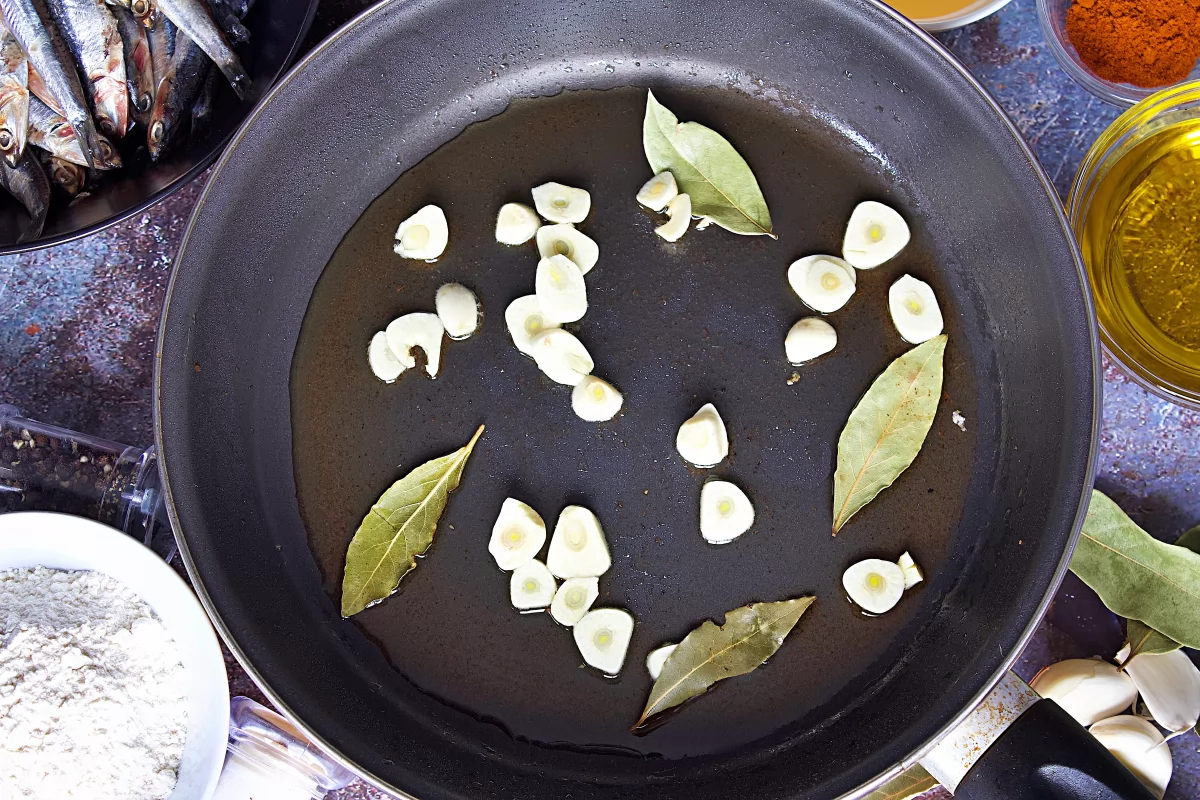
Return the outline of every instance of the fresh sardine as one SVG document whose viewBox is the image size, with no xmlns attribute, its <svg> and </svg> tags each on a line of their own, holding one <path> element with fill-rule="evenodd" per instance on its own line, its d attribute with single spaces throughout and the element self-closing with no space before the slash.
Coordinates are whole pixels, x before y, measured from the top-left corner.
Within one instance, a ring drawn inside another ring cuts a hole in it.
<svg viewBox="0 0 1200 800">
<path fill-rule="evenodd" d="M 222 71 L 239 97 L 245 100 L 251 85 L 251 81 L 238 58 L 208 12 L 201 0 L 155 0 L 156 9 L 167 17 L 196 43 Z"/>
<path fill-rule="evenodd" d="M 154 78 L 147 30 L 128 9 L 118 6 L 112 8 L 124 46 L 126 75 L 129 91 L 131 108 L 130 113 L 138 121 L 146 125 L 153 105 L 154 89 Z"/>
<path fill-rule="evenodd" d="M 0 0 L 0 9 L 10 29 L 27 53 L 30 64 L 36 69 L 79 137 L 84 157 L 92 164 L 97 147 L 98 136 L 84 92 L 70 54 L 61 38 L 52 35 L 51 26 L 43 21 L 51 19 L 41 0 Z"/>
<path fill-rule="evenodd" d="M 24 151 L 27 139 L 29 98 L 28 79 L 28 62 L 25 52 L 13 34 L 0 21 L 0 152 L 11 167 L 15 166 Z"/>
<path fill-rule="evenodd" d="M 72 197 L 78 195 L 86 186 L 88 175 L 87 168 L 58 157 L 51 156 L 48 160 L 47 171 L 53 185 Z"/>
<path fill-rule="evenodd" d="M 151 116 L 147 139 L 151 160 L 158 161 L 169 148 L 185 122 L 190 119 L 193 105 L 203 85 L 210 63 L 203 51 L 182 29 L 178 29 L 175 36 L 175 44 L 166 75 L 157 83 L 154 109 Z"/>
<path fill-rule="evenodd" d="M 154 8 L 152 0 L 105 0 L 106 4 L 115 8 L 122 8 L 131 12 L 138 21 L 148 28 L 152 23 L 154 16 Z"/>
<path fill-rule="evenodd" d="M 70 162 L 103 170 L 115 169 L 121 166 L 121 157 L 112 143 L 100 134 L 96 134 L 96 149 L 93 164 L 89 165 L 76 132 L 69 122 L 35 97 L 30 100 L 28 143 Z"/>
<path fill-rule="evenodd" d="M 214 66 L 210 65 L 205 69 L 206 73 L 198 93 L 192 104 L 189 140 L 194 142 L 205 137 L 210 132 L 218 73 Z"/>
<path fill-rule="evenodd" d="M 15 166 L 11 166 L 4 161 L 0 161 L 0 185 L 23 205 L 30 218 L 17 239 L 18 244 L 39 237 L 43 230 L 51 198 L 51 186 L 44 170 L 37 158 L 27 151 L 18 160 Z"/>
<path fill-rule="evenodd" d="M 58 29 L 81 69 L 100 128 L 106 135 L 118 138 L 123 137 L 129 126 L 129 102 L 123 42 L 115 19 L 102 0 L 45 0 Z"/>
<path fill-rule="evenodd" d="M 58 104 L 57 100 L 50 92 L 40 74 L 32 64 L 28 65 L 28 86 L 31 95 L 40 100 L 61 116 L 65 116 L 62 109 Z"/>
</svg>

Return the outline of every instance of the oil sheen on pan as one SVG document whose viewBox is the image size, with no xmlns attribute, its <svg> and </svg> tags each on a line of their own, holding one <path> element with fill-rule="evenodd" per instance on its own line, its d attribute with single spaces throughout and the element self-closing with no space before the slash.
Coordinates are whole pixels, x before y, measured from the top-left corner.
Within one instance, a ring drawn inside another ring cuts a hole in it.
<svg viewBox="0 0 1200 800">
<path fill-rule="evenodd" d="M 427 555 L 391 598 L 343 623 L 362 632 L 361 648 L 380 647 L 402 678 L 468 714 L 500 724 L 514 736 L 546 745 L 681 757 L 736 749 L 791 723 L 819 723 L 824 704 L 856 696 L 902 655 L 904 643 L 933 609 L 974 463 L 976 388 L 960 316 L 904 182 L 815 114 L 775 107 L 733 90 L 655 92 L 681 118 L 704 122 L 727 136 L 752 165 L 767 198 L 779 239 L 737 236 L 713 226 L 668 245 L 653 234 L 655 219 L 633 197 L 650 174 L 640 143 L 646 91 L 631 88 L 516 101 L 498 117 L 476 123 L 411 169 L 369 207 L 339 246 L 314 291 L 293 363 L 291 386 L 297 493 L 325 588 L 336 607 L 347 544 L 369 506 L 391 482 L 427 459 L 459 448 L 481 422 L 487 425 Z M 572 413 L 569 388 L 550 383 L 509 341 L 502 314 L 510 300 L 533 291 L 536 246 L 504 247 L 493 239 L 496 211 L 506 201 L 530 202 L 529 188 L 551 179 L 590 190 L 593 210 L 580 228 L 600 244 L 600 262 L 587 276 L 590 309 L 574 329 L 597 361 L 597 372 L 624 392 L 625 408 L 611 423 L 585 423 Z M 905 475 L 834 537 L 830 537 L 833 463 L 838 435 L 856 401 L 890 361 L 907 349 L 887 317 L 887 287 L 906 271 L 930 282 L 939 296 L 950 335 L 942 403 L 922 453 Z M 579 503 L 599 514 L 614 558 L 596 604 L 628 608 L 638 622 L 621 677 L 609 680 L 584 667 L 569 633 L 547 615 L 520 615 L 508 604 L 508 580 L 486 551 L 491 526 L 506 495 L 531 503 L 552 527 L 562 506 Z M 642 663 L 650 650 L 739 605 L 813 593 L 818 599 L 776 656 L 753 674 L 729 681 L 644 738 L 630 734 L 652 683 Z M 914 238 L 900 258 L 859 276 L 853 300 L 829 318 L 840 337 L 834 353 L 796 369 L 784 360 L 783 336 L 805 310 L 787 285 L 786 268 L 796 257 L 838 252 L 849 212 L 865 198 L 890 203 L 906 213 Z M 369 336 L 401 313 L 432 310 L 435 291 L 446 281 L 460 281 L 478 294 L 485 313 L 480 331 L 466 341 L 446 343 L 437 380 L 413 370 L 392 386 L 374 379 L 365 360 Z M 928 579 L 885 617 L 865 620 L 848 604 L 839 581 L 847 566 L 865 557 L 896 557 L 911 550 Z M 698 497 L 706 476 L 733 480 L 752 496 L 758 517 L 752 530 L 730 545 L 708 546 L 698 531 Z M 691 470 L 674 450 L 677 427 L 705 402 L 715 402 L 730 429 L 731 456 L 714 470 Z M 397 223 L 428 202 L 442 206 L 450 222 L 449 247 L 435 265 L 398 258 L 391 248 Z M 951 422 L 952 409 L 967 417 L 965 433 Z"/>
</svg>

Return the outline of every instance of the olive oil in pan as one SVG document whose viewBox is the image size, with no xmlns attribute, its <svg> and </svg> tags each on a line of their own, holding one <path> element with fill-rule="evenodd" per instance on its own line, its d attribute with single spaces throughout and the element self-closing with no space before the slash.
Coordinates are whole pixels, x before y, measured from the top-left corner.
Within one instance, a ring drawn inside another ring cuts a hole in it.
<svg viewBox="0 0 1200 800">
<path fill-rule="evenodd" d="M 342 623 L 366 670 L 381 684 L 406 681 L 450 707 L 501 726 L 516 738 L 555 746 L 679 757 L 734 750 L 791 725 L 816 725 L 824 704 L 860 695 L 897 660 L 913 629 L 937 607 L 938 574 L 958 568 L 947 561 L 970 479 L 997 459 L 975 448 L 977 380 L 962 323 L 927 230 L 895 177 L 824 123 L 730 90 L 665 88 L 655 94 L 682 118 L 709 124 L 736 143 L 761 182 L 780 241 L 695 229 L 673 246 L 662 242 L 633 196 L 650 175 L 640 141 L 646 90 L 583 91 L 514 101 L 506 112 L 468 128 L 411 169 L 369 206 L 334 254 L 313 293 L 293 363 L 291 390 L 297 494 L 314 556 L 335 609 L 347 545 L 368 508 L 386 487 L 420 463 L 457 448 L 482 423 L 486 427 L 426 554 L 390 598 Z M 533 244 L 507 248 L 493 239 L 497 210 L 506 202 L 530 203 L 530 188 L 552 179 L 591 191 L 592 211 L 578 227 L 600 246 L 600 260 L 587 277 L 589 312 L 571 327 L 597 360 L 596 372 L 625 394 L 624 412 L 608 424 L 584 423 L 571 410 L 570 389 L 551 384 L 509 340 L 502 311 L 514 298 L 532 293 L 538 258 Z M 830 534 L 833 460 L 837 437 L 856 401 L 891 360 L 906 350 L 887 315 L 888 286 L 906 272 L 933 283 L 949 325 L 944 402 L 919 458 L 897 483 L 856 516 L 835 540 Z M 531 504 L 552 528 L 565 504 L 583 504 L 601 519 L 613 559 L 595 607 L 624 607 L 638 620 L 624 667 L 615 681 L 584 667 L 570 632 L 547 615 L 521 615 L 509 605 L 509 580 L 486 550 L 492 526 L 508 495 Z M 630 734 L 652 686 L 643 661 L 651 650 L 740 605 L 807 595 L 819 598 L 768 664 L 697 700 L 645 738 Z M 913 222 L 913 240 L 900 258 L 860 275 L 856 296 L 836 317 L 838 349 L 798 369 L 785 362 L 783 335 L 805 311 L 786 282 L 787 265 L 804 254 L 838 251 L 850 211 L 864 198 L 893 203 Z M 473 290 L 489 312 L 471 339 L 445 342 L 437 380 L 411 369 L 391 386 L 374 379 L 366 362 L 366 342 L 400 313 L 432 310 L 436 290 L 450 280 Z M 928 580 L 883 617 L 862 620 L 843 599 L 841 574 L 853 561 L 870 556 L 896 558 L 907 549 L 919 560 Z M 698 529 L 699 492 L 707 476 L 731 479 L 749 494 L 757 511 L 754 528 L 729 545 L 707 545 Z M 718 470 L 692 471 L 674 451 L 678 426 L 707 401 L 715 403 L 731 432 L 731 453 Z M 434 265 L 400 259 L 391 250 L 397 223 L 428 202 L 443 206 L 450 224 L 450 245 Z M 969 419 L 966 433 L 950 422 L 953 408 Z"/>
</svg>

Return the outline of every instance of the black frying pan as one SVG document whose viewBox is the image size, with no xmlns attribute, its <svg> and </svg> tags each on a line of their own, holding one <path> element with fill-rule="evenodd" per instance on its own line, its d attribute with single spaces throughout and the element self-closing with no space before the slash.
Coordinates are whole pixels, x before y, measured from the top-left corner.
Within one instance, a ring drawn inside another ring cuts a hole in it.
<svg viewBox="0 0 1200 800">
<path fill-rule="evenodd" d="M 972 707 L 1022 649 L 1062 575 L 1092 477 L 1099 390 L 1095 328 L 1078 260 L 1053 190 L 1015 130 L 981 88 L 931 40 L 884 8 L 864 0 L 711 2 L 503 3 L 436 0 L 382 4 L 349 25 L 289 76 L 237 137 L 199 204 L 173 277 L 161 334 L 157 379 L 158 434 L 176 531 L 196 587 L 228 642 L 267 692 L 320 742 L 383 787 L 417 798 L 830 797 L 853 791 L 924 749 Z M 596 209 L 583 227 L 603 248 L 580 335 L 627 398 L 627 412 L 602 427 L 573 419 L 566 391 L 546 384 L 505 339 L 503 306 L 532 288 L 533 250 L 505 250 L 490 240 L 496 207 L 550 178 L 589 187 Z M 887 362 L 904 350 L 882 311 L 887 285 L 905 271 L 931 281 L 943 301 L 951 341 L 944 398 L 927 446 L 909 472 L 834 539 L 829 534 L 834 441 L 852 405 Z M 628 607 L 640 621 L 621 680 L 611 683 L 581 668 L 568 634 L 507 608 L 507 583 L 484 551 L 493 518 L 506 494 L 523 497 L 552 521 L 564 503 L 582 502 L 599 512 L 615 555 L 602 603 Z M 714 228 L 664 246 L 631 198 L 648 173 L 639 146 L 645 86 L 680 113 L 723 130 L 757 170 L 781 240 L 739 238 Z M 420 462 L 460 446 L 479 422 L 488 426 L 430 552 L 394 598 L 348 622 L 336 613 L 342 556 L 354 527 L 383 487 Z M 651 683 L 639 664 L 649 649 L 736 605 L 812 592 L 820 598 L 778 655 L 754 675 L 728 682 L 643 739 L 627 733 Z M 913 222 L 914 242 L 898 262 L 861 275 L 854 303 L 833 317 L 841 346 L 789 386 L 781 336 L 803 310 L 782 277 L 791 259 L 837 247 L 848 210 L 868 197 L 898 205 Z M 486 305 L 482 333 L 444 349 L 444 372 L 435 383 L 411 374 L 390 388 L 369 377 L 363 352 L 369 334 L 401 312 L 430 308 L 435 287 L 454 278 L 474 287 Z M 721 470 L 753 495 L 760 518 L 753 532 L 723 549 L 703 546 L 696 531 L 695 503 L 704 475 L 687 470 L 670 446 L 678 423 L 708 400 L 730 421 L 734 453 Z M 926 565 L 930 579 L 891 615 L 857 619 L 840 594 L 840 572 L 859 557 L 894 556 L 907 547 Z M 436 266 L 405 264 L 389 252 L 395 223 L 424 202 L 440 202 L 451 217 L 451 250 Z M 952 409 L 967 415 L 967 433 L 951 425 Z"/>
</svg>

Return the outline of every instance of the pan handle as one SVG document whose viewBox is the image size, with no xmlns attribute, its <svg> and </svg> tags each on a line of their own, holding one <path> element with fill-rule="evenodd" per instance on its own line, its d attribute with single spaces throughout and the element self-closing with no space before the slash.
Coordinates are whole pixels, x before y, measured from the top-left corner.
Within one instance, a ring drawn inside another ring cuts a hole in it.
<svg viewBox="0 0 1200 800">
<path fill-rule="evenodd" d="M 959 799 L 976 800 L 1155 800 L 1159 799 L 1057 703 L 1043 699 L 1010 671 L 983 703 L 925 757 L 919 762 Z"/>
</svg>

